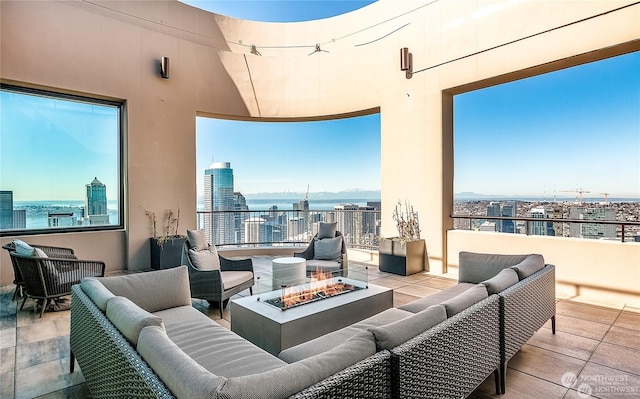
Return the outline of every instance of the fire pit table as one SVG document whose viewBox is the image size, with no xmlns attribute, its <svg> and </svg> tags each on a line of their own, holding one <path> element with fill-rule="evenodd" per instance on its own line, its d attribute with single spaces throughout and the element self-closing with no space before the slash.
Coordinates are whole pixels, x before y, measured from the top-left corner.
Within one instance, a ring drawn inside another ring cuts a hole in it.
<svg viewBox="0 0 640 399">
<path fill-rule="evenodd" d="M 393 290 L 388 288 L 371 284 L 358 280 L 340 277 L 329 278 L 328 284 L 344 285 L 356 288 L 331 296 L 320 294 L 303 294 L 313 298 L 305 304 L 296 303 L 289 307 L 282 307 L 278 303 L 285 294 L 284 289 L 264 293 L 231 301 L 231 330 L 246 339 L 276 356 L 283 350 L 355 323 L 392 307 L 393 303 Z M 309 283 L 291 288 L 300 290 L 312 287 L 314 283 Z"/>
</svg>

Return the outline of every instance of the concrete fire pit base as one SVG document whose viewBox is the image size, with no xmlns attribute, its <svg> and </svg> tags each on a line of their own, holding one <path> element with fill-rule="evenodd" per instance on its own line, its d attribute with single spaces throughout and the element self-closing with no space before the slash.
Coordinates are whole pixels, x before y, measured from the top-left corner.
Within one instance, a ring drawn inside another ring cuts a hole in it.
<svg viewBox="0 0 640 399">
<path fill-rule="evenodd" d="M 355 323 L 392 307 L 393 303 L 393 290 L 385 287 L 369 284 L 367 288 L 310 303 L 283 311 L 258 299 L 262 297 L 269 297 L 280 295 L 280 290 L 231 301 L 231 330 L 246 339 L 276 356 L 283 350 Z M 362 286 L 362 282 L 345 278 L 345 282 Z"/>
</svg>

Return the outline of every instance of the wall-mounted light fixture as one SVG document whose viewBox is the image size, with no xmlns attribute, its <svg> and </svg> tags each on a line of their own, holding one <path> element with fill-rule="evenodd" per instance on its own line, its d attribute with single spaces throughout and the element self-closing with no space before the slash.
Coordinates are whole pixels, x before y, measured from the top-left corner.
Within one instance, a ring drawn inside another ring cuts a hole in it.
<svg viewBox="0 0 640 399">
<path fill-rule="evenodd" d="M 400 49 L 400 67 L 401 71 L 406 71 L 406 78 L 409 79 L 413 76 L 412 53 L 410 53 L 408 48 L 405 47 Z"/>
<path fill-rule="evenodd" d="M 167 57 L 162 57 L 160 63 L 160 76 L 165 79 L 169 79 L 169 58 Z"/>
</svg>

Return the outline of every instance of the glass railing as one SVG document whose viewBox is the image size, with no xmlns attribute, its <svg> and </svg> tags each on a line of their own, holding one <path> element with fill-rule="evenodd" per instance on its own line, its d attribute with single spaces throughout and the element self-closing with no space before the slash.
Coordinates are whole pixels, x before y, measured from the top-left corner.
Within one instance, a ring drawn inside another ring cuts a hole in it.
<svg viewBox="0 0 640 399">
<path fill-rule="evenodd" d="M 255 211 L 242 210 L 234 211 L 197 211 L 198 229 L 203 229 L 210 242 L 215 242 L 218 247 L 230 246 L 239 247 L 289 246 L 306 246 L 317 232 L 320 222 L 337 222 L 337 230 L 341 232 L 348 248 L 377 249 L 380 232 L 380 211 L 376 210 L 355 210 L 277 210 Z"/>
</svg>

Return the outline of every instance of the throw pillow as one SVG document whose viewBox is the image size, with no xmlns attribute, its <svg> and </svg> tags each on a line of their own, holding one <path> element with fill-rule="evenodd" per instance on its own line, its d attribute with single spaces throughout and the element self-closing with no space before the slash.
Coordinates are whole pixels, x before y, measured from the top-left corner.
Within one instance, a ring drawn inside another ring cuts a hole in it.
<svg viewBox="0 0 640 399">
<path fill-rule="evenodd" d="M 39 257 L 44 258 L 48 258 L 47 254 L 41 249 L 39 248 L 34 248 L 35 254 L 33 255 Z"/>
<path fill-rule="evenodd" d="M 196 251 L 201 251 L 207 249 L 209 245 L 208 245 L 204 230 L 187 230 L 187 235 L 190 248 Z"/>
<path fill-rule="evenodd" d="M 317 236 L 318 239 L 329 238 L 333 238 L 336 236 L 337 228 L 337 222 L 329 223 L 324 222 L 320 222 L 319 225 L 319 230 Z"/>
<path fill-rule="evenodd" d="M 492 278 L 488 280 L 483 281 L 482 284 L 485 285 L 489 295 L 496 294 L 515 284 L 519 281 L 517 272 L 511 268 L 506 268 Z"/>
<path fill-rule="evenodd" d="M 545 265 L 543 256 L 539 254 L 532 254 L 524 260 L 518 264 L 510 267 L 515 270 L 520 280 L 522 280 L 530 276 L 536 272 L 544 268 Z"/>
<path fill-rule="evenodd" d="M 18 239 L 14 239 L 13 241 L 15 248 L 15 252 L 18 254 L 28 256 L 34 256 L 35 252 L 35 248 L 23 241 Z"/>
<path fill-rule="evenodd" d="M 416 336 L 426 331 L 436 325 L 446 320 L 447 316 L 444 306 L 440 305 L 434 305 L 420 312 L 408 317 L 386 325 L 378 327 L 369 328 L 376 338 L 376 345 L 378 351 L 385 349 L 390 350 Z"/>
<path fill-rule="evenodd" d="M 150 313 L 139 307 L 126 297 L 115 296 L 108 300 L 106 314 L 109 319 L 127 339 L 135 350 L 137 344 L 139 335 L 142 329 L 147 326 L 157 326 L 164 329 L 164 325 L 161 318 Z"/>
<path fill-rule="evenodd" d="M 339 237 L 331 238 L 320 239 L 314 241 L 314 259 L 323 260 L 340 260 L 342 253 L 342 236 L 337 236 Z"/>
<path fill-rule="evenodd" d="M 192 249 L 188 250 L 189 258 L 194 267 L 199 270 L 220 270 L 220 262 L 218 254 L 216 248 L 212 244 L 208 250 L 204 250 L 196 251 Z"/>
<path fill-rule="evenodd" d="M 447 316 L 449 318 L 458 313 L 488 297 L 488 293 L 486 287 L 482 284 L 477 284 L 460 294 L 450 299 L 443 302 L 442 303 L 446 310 Z"/>
</svg>

